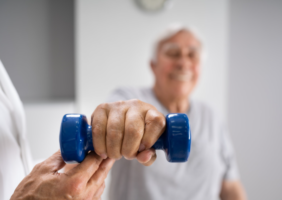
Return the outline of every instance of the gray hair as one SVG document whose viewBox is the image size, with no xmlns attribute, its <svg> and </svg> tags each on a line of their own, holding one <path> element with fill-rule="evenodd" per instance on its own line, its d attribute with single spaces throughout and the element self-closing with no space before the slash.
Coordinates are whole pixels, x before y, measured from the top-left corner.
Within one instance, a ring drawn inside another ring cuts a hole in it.
<svg viewBox="0 0 282 200">
<path fill-rule="evenodd" d="M 170 38 L 182 31 L 186 31 L 190 33 L 198 40 L 201 45 L 201 61 L 205 60 L 207 56 L 204 48 L 203 39 L 197 30 L 193 27 L 185 26 L 182 24 L 178 23 L 174 23 L 174 24 L 169 25 L 156 39 L 153 45 L 152 53 L 151 57 L 151 61 L 156 62 L 157 60 L 157 55 L 159 46 L 161 42 Z"/>
</svg>

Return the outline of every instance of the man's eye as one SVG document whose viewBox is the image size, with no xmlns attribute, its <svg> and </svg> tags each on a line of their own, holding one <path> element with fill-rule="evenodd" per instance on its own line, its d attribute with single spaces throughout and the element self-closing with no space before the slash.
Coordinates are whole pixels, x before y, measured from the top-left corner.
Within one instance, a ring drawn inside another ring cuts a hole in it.
<svg viewBox="0 0 282 200">
<path fill-rule="evenodd" d="M 196 52 L 190 52 L 188 55 L 189 58 L 194 59 L 198 57 L 198 53 Z"/>
<path fill-rule="evenodd" d="M 194 58 L 195 56 L 194 52 L 190 52 L 188 55 L 189 58 Z"/>
<path fill-rule="evenodd" d="M 168 56 L 174 58 L 178 58 L 180 55 L 181 54 L 177 51 L 169 51 L 165 54 Z"/>
</svg>

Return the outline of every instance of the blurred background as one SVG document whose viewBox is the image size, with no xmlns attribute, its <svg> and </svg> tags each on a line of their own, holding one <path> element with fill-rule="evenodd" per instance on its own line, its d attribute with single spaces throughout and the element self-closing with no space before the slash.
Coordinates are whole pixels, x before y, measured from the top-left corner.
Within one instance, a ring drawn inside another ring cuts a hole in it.
<svg viewBox="0 0 282 200">
<path fill-rule="evenodd" d="M 213 106 L 228 123 L 235 148 L 242 180 L 249 198 L 257 200 L 274 199 L 282 199 L 282 122 L 282 54 L 282 0 L 153 0 L 149 1 L 127 0 L 116 1 L 112 0 L 24 0 L 0 0 L 0 57 L 10 76 L 24 104 L 27 117 L 28 138 L 34 160 L 46 159 L 59 148 L 58 135 L 62 116 L 66 113 L 77 112 L 85 114 L 89 117 L 97 105 L 105 100 L 112 90 L 120 86 L 140 87 L 153 85 L 153 78 L 149 66 L 153 43 L 158 33 L 172 23 L 179 22 L 196 28 L 202 35 L 207 56 L 203 64 L 202 76 L 199 84 L 194 93 L 194 98 L 202 100 Z M 156 11 L 148 10 L 140 5 L 147 2 L 147 9 L 156 7 L 158 1 L 165 5 Z M 102 199 L 107 199 L 106 192 Z"/>
</svg>

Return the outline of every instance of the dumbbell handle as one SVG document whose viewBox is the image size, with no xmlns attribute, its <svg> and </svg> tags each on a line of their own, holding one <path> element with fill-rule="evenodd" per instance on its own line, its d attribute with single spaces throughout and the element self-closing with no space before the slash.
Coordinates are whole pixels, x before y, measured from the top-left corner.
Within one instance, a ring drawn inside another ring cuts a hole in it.
<svg viewBox="0 0 282 200">
<path fill-rule="evenodd" d="M 94 151 L 93 141 L 92 134 L 92 126 L 90 125 L 88 125 L 86 135 L 87 133 L 87 140 L 85 148 L 86 151 Z M 164 134 L 162 138 L 161 136 L 152 147 L 153 148 L 157 150 L 160 149 L 164 149 Z"/>
</svg>

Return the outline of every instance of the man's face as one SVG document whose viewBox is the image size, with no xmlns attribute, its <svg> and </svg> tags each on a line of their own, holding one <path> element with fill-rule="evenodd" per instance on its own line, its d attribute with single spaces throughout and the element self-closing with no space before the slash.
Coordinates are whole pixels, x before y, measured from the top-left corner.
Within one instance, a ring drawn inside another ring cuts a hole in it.
<svg viewBox="0 0 282 200">
<path fill-rule="evenodd" d="M 197 82 L 199 77 L 200 66 L 200 48 L 201 46 L 199 42 L 190 32 L 185 31 L 181 31 L 175 35 L 167 40 L 160 43 L 158 50 L 157 57 L 157 61 L 150 63 L 156 79 L 157 88 L 161 88 L 163 92 L 166 91 L 168 95 L 172 95 L 171 98 L 177 98 L 186 97 L 190 95 Z"/>
</svg>

